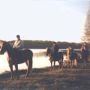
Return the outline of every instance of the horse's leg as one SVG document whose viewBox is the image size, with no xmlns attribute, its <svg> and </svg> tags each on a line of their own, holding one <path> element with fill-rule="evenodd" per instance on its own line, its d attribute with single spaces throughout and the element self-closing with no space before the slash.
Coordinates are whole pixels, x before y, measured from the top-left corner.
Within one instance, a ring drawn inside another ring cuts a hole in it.
<svg viewBox="0 0 90 90">
<path fill-rule="evenodd" d="M 28 63 L 27 67 L 28 65 L 28 67 L 26 75 L 26 77 L 29 77 L 29 75 L 32 71 L 32 60 L 30 61 L 29 59 Z"/>
<path fill-rule="evenodd" d="M 51 65 L 51 69 L 49 70 L 52 70 L 52 60 L 50 61 Z"/>
<path fill-rule="evenodd" d="M 75 65 L 74 66 L 75 63 L 75 58 L 73 61 L 73 68 Z"/>
<path fill-rule="evenodd" d="M 58 64 L 59 62 L 59 68 L 61 68 L 61 63 L 59 59 Z"/>
<path fill-rule="evenodd" d="M 71 60 L 71 68 L 75 67 L 74 66 L 74 60 Z"/>
<path fill-rule="evenodd" d="M 7 59 L 9 66 L 11 73 L 11 79 L 13 79 L 13 69 L 12 60 L 9 56 L 7 52 L 6 53 Z"/>
<path fill-rule="evenodd" d="M 55 69 L 55 59 L 54 61 L 54 65 L 53 69 Z"/>
<path fill-rule="evenodd" d="M 29 63 L 27 60 L 26 63 L 27 67 Z"/>
<path fill-rule="evenodd" d="M 87 63 L 87 58 L 85 56 L 84 61 L 84 67 L 86 67 Z"/>
<path fill-rule="evenodd" d="M 61 63 L 61 67 L 63 70 L 63 57 Z"/>
<path fill-rule="evenodd" d="M 75 58 L 74 63 L 75 69 L 77 66 L 77 58 Z"/>
<path fill-rule="evenodd" d="M 58 63 L 59 61 L 59 68 L 63 69 L 63 61 L 59 60 Z"/>
<path fill-rule="evenodd" d="M 81 68 L 83 68 L 84 64 L 84 59 L 82 57 L 81 61 L 82 59 Z"/>
<path fill-rule="evenodd" d="M 13 79 L 13 65 L 11 64 L 9 64 L 10 69 L 11 73 L 11 79 Z"/>
<path fill-rule="evenodd" d="M 72 68 L 72 59 L 70 62 L 70 68 Z"/>
<path fill-rule="evenodd" d="M 16 77 L 19 78 L 18 68 L 18 64 L 15 64 L 16 73 Z"/>
</svg>

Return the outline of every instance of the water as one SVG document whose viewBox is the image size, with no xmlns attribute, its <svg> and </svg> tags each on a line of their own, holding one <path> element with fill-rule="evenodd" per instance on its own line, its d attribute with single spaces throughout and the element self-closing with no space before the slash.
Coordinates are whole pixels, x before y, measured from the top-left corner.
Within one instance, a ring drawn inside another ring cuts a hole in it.
<svg viewBox="0 0 90 90">
<path fill-rule="evenodd" d="M 33 62 L 33 68 L 42 68 L 50 66 L 50 63 L 48 59 L 50 58 L 46 56 L 45 55 L 45 51 L 47 50 L 43 49 L 32 49 L 33 53 L 34 53 Z M 0 73 L 2 73 L 6 71 L 10 71 L 7 60 L 7 54 L 5 53 L 4 55 L 0 55 Z M 22 69 L 27 69 L 27 67 L 25 63 L 20 64 L 18 66 L 19 70 Z M 15 67 L 13 67 L 14 69 L 15 71 Z"/>
</svg>

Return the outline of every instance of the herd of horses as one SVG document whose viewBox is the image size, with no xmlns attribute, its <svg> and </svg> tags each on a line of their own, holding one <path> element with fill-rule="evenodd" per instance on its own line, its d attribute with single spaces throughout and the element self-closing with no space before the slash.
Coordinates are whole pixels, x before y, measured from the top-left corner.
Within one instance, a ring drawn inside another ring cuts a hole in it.
<svg viewBox="0 0 90 90">
<path fill-rule="evenodd" d="M 26 63 L 27 67 L 27 70 L 26 77 L 29 77 L 32 71 L 33 59 L 33 52 L 29 49 L 19 50 L 14 48 L 7 42 L 3 42 L 2 45 L 2 47 L 0 47 L 0 54 L 5 54 L 3 53 L 7 52 L 8 58 L 8 63 L 10 68 L 11 74 L 11 78 L 12 80 L 14 76 L 13 71 L 13 64 L 15 66 L 16 72 L 16 76 L 19 77 L 18 68 L 18 64 L 22 63 Z M 73 65 L 73 61 L 76 60 L 77 60 L 78 63 L 83 62 L 87 62 L 88 60 L 89 54 L 88 49 L 86 52 L 86 50 L 82 52 L 81 53 L 81 54 L 76 53 L 78 52 L 74 52 L 70 54 L 71 49 L 69 47 L 67 50 L 66 56 L 67 54 L 67 58 L 71 61 L 70 62 L 71 67 Z M 55 66 L 55 62 L 58 61 L 60 69 L 61 68 L 63 67 L 64 54 L 66 54 L 62 52 L 58 52 L 57 55 L 54 53 L 53 54 L 51 48 L 47 48 L 46 51 L 46 55 L 49 56 L 50 64 L 51 62 L 51 70 L 53 67 L 53 61 L 54 63 L 54 68 Z"/>
<path fill-rule="evenodd" d="M 63 68 L 65 64 L 66 66 L 69 65 L 69 67 L 72 67 L 70 68 L 78 66 L 80 64 L 84 64 L 84 65 L 89 62 L 89 54 L 90 56 L 89 51 L 88 49 L 82 49 L 78 51 L 76 51 L 73 49 L 69 47 L 69 48 L 66 49 L 66 52 L 60 51 L 62 52 L 58 52 L 57 56 L 53 53 L 52 52 L 51 48 L 47 48 L 47 50 L 46 55 L 50 57 L 49 58 L 51 65 L 51 70 L 55 68 L 55 62 L 57 62 L 58 61 L 60 69 L 61 68 Z M 75 60 L 77 64 L 73 64 L 75 63 Z M 54 65 L 51 64 L 54 62 Z M 66 58 L 63 57 L 66 56 Z M 73 51 L 72 52 L 72 50 L 73 50 Z M 66 60 L 65 61 L 65 59 L 66 59 Z"/>
</svg>

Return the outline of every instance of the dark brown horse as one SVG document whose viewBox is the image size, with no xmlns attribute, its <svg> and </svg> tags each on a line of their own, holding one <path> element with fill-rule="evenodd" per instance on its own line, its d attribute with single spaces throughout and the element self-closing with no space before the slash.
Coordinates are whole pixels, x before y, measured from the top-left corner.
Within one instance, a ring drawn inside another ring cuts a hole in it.
<svg viewBox="0 0 90 90">
<path fill-rule="evenodd" d="M 87 49 L 81 48 L 81 58 L 84 63 L 88 63 L 89 55 L 89 50 Z"/>
<path fill-rule="evenodd" d="M 55 62 L 58 61 L 59 65 L 59 67 L 62 67 L 63 65 L 63 53 L 62 52 L 58 52 L 56 53 L 52 52 L 51 48 L 47 48 L 46 55 L 50 57 L 49 58 L 51 65 L 51 71 L 52 69 L 52 64 L 54 61 L 54 69 L 55 67 Z"/>
<path fill-rule="evenodd" d="M 12 46 L 7 42 L 3 42 L 2 48 L 1 49 L 0 54 L 4 54 L 6 51 L 8 54 L 9 59 L 8 62 L 11 72 L 11 78 L 13 78 L 13 65 L 15 65 L 16 73 L 17 77 L 18 75 L 18 64 L 25 63 L 23 62 L 27 63 L 28 68 L 27 71 L 26 76 L 27 78 L 32 70 L 32 65 L 33 61 L 32 63 L 33 56 L 33 52 L 30 50 L 20 50 L 12 48 Z"/>
</svg>

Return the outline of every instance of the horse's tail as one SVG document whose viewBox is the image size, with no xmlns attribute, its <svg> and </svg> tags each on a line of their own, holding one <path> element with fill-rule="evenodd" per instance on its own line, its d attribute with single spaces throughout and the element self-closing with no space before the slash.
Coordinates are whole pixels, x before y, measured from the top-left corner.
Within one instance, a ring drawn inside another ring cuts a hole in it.
<svg viewBox="0 0 90 90">
<path fill-rule="evenodd" d="M 33 58 L 33 53 L 30 49 L 30 53 L 29 58 L 31 61 Z"/>
<path fill-rule="evenodd" d="M 29 51 L 29 55 L 30 53 L 29 58 L 29 71 L 32 71 L 33 63 L 33 53 L 30 49 Z"/>
<path fill-rule="evenodd" d="M 28 50 L 28 60 L 29 60 L 28 64 L 28 68 L 26 76 L 27 76 L 32 72 L 33 62 L 33 52 L 30 50 Z"/>
</svg>

